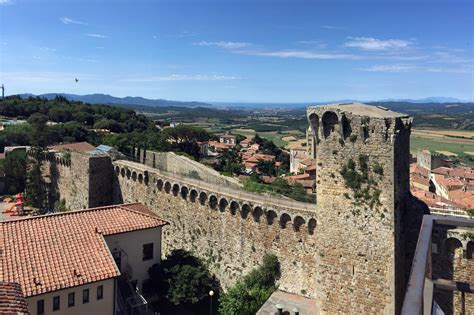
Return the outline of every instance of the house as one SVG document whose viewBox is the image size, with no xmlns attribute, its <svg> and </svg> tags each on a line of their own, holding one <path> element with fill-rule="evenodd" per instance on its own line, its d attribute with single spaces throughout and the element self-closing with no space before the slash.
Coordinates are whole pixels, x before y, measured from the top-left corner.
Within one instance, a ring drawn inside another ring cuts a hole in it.
<svg viewBox="0 0 474 315">
<path fill-rule="evenodd" d="M 236 143 L 236 136 L 227 134 L 226 134 L 219 137 L 219 142 L 222 143 L 235 145 Z"/>
<path fill-rule="evenodd" d="M 453 166 L 453 161 L 445 158 L 441 156 L 438 154 L 433 154 L 428 150 L 424 149 L 426 150 L 421 150 L 417 151 L 417 163 L 419 166 L 424 168 L 428 170 L 432 170 L 437 168 L 440 167 L 449 167 L 449 168 Z"/>
<path fill-rule="evenodd" d="M 299 172 L 302 167 L 301 162 L 309 158 L 306 147 L 298 146 L 299 147 L 294 147 L 290 149 L 290 172 L 295 173 L 295 174 Z"/>
<path fill-rule="evenodd" d="M 250 146 L 252 142 L 252 140 L 248 138 L 245 139 L 241 141 L 240 141 L 239 145 L 240 143 L 241 147 L 245 149 L 246 148 L 250 147 Z"/>
<path fill-rule="evenodd" d="M 141 203 L 135 203 L 87 209 L 0 222 L 0 232 L 3 238 L 0 244 L 1 264 L 0 282 L 9 284 L 14 283 L 18 284 L 26 301 L 30 314 L 113 314 L 124 310 L 127 305 L 127 296 L 145 301 L 139 293 L 144 282 L 148 277 L 147 271 L 152 265 L 160 262 L 161 252 L 161 229 L 168 223 L 156 216 Z"/>
<path fill-rule="evenodd" d="M 208 142 L 197 142 L 197 144 L 199 148 L 199 154 L 204 157 L 208 155 L 209 146 Z"/>
</svg>

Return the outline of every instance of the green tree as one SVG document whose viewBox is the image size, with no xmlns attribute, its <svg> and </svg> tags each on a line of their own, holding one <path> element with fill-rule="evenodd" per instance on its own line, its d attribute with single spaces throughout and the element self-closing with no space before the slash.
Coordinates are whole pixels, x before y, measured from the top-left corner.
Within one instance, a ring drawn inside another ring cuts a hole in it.
<svg viewBox="0 0 474 315">
<path fill-rule="evenodd" d="M 26 176 L 27 158 L 25 150 L 14 150 L 7 155 L 4 162 L 4 166 L 5 174 L 7 181 L 7 185 L 9 193 L 17 193 L 25 191 L 26 180 Z"/>
<path fill-rule="evenodd" d="M 271 176 L 275 176 L 276 174 L 275 161 L 271 160 L 267 160 L 259 159 L 257 165 L 257 170 L 263 175 Z"/>
<path fill-rule="evenodd" d="M 261 266 L 253 270 L 241 280 L 237 282 L 235 286 L 230 288 L 227 293 L 223 294 L 219 300 L 219 313 L 225 315 L 252 315 L 256 313 L 263 304 L 276 289 L 276 281 L 280 278 L 281 274 L 280 265 L 276 256 L 274 255 L 269 254 L 265 255 Z"/>
<path fill-rule="evenodd" d="M 172 303 L 176 305 L 181 304 L 194 304 L 199 302 L 208 296 L 209 289 L 218 290 L 218 285 L 201 260 L 185 250 L 173 250 L 170 255 L 159 264 L 153 265 L 148 271 L 150 278 L 144 285 L 144 291 L 148 294 L 158 294 L 159 297 L 164 297 Z"/>
<path fill-rule="evenodd" d="M 29 204 L 38 209 L 43 209 L 45 202 L 45 184 L 42 176 L 41 169 L 41 161 L 43 157 L 43 152 L 41 148 L 32 148 L 33 157 L 30 161 L 29 170 L 27 174 L 26 193 L 26 199 Z"/>
</svg>

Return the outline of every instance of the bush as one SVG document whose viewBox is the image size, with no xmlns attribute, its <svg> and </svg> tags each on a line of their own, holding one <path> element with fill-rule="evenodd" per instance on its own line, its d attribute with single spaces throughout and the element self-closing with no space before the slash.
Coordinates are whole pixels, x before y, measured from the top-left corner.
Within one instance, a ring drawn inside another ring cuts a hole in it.
<svg viewBox="0 0 474 315">
<path fill-rule="evenodd" d="M 263 304 L 276 289 L 276 281 L 280 278 L 281 274 L 280 265 L 276 256 L 267 254 L 265 255 L 261 266 L 253 270 L 241 280 L 237 282 L 235 286 L 229 289 L 219 300 L 220 305 L 219 310 L 219 314 L 230 315 L 238 314 L 241 315 L 252 315 L 256 313 Z"/>
</svg>

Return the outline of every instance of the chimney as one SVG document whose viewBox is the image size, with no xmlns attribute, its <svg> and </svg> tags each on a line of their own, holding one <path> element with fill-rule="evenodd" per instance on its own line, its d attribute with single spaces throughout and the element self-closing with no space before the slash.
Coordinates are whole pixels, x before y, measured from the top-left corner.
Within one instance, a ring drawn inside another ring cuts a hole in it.
<svg viewBox="0 0 474 315">
<path fill-rule="evenodd" d="M 294 315 L 299 315 L 299 309 L 295 307 L 296 308 L 292 308 L 294 309 L 292 310 Z"/>
<path fill-rule="evenodd" d="M 283 305 L 281 304 L 276 304 L 275 307 L 277 309 L 277 313 L 278 315 L 282 315 L 283 313 Z"/>
</svg>

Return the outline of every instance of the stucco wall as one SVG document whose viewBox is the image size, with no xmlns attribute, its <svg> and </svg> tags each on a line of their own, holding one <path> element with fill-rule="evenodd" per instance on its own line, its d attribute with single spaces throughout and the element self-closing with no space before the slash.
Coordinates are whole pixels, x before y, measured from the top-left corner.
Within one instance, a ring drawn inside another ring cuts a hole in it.
<svg viewBox="0 0 474 315">
<path fill-rule="evenodd" d="M 81 315 L 85 314 L 92 315 L 102 315 L 108 314 L 113 315 L 114 309 L 114 279 L 109 279 L 102 281 L 100 281 L 72 288 L 39 295 L 37 296 L 27 298 L 28 308 L 30 314 L 35 315 L 37 314 L 37 301 L 43 299 L 45 308 L 45 315 L 51 314 L 60 315 L 64 314 L 71 315 Z M 75 305 L 72 307 L 68 307 L 68 293 L 75 292 Z M 53 312 L 53 297 L 60 296 L 60 309 Z M 89 289 L 89 303 L 85 304 L 82 303 L 83 291 L 85 289 Z M 97 301 L 97 287 L 103 284 L 103 299 Z"/>
<path fill-rule="evenodd" d="M 121 273 L 128 273 L 130 280 L 137 280 L 138 288 L 142 288 L 143 281 L 149 278 L 148 274 L 148 270 L 153 264 L 161 262 L 161 227 L 148 229 L 112 235 L 104 236 L 105 240 L 111 252 L 121 251 Z M 143 261 L 143 245 L 148 243 L 153 243 L 153 259 Z"/>
</svg>

